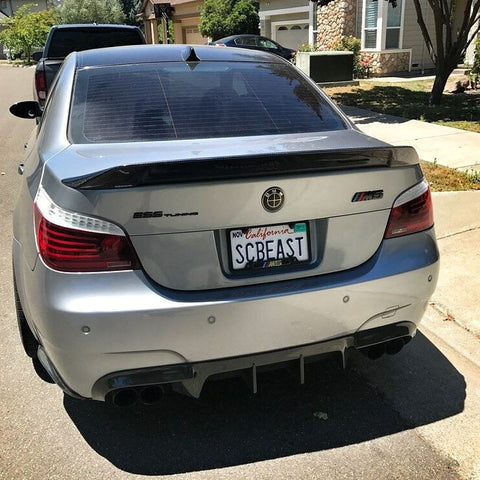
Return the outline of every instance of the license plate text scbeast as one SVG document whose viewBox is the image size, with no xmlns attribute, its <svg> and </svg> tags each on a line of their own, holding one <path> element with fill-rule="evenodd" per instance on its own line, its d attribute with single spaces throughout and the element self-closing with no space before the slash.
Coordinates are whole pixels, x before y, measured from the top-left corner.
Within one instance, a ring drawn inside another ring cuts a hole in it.
<svg viewBox="0 0 480 480">
<path fill-rule="evenodd" d="M 306 223 L 300 223 L 246 228 L 230 230 L 230 239 L 232 267 L 235 271 L 249 268 L 268 268 L 288 265 L 309 260 L 308 235 L 308 228 Z"/>
</svg>

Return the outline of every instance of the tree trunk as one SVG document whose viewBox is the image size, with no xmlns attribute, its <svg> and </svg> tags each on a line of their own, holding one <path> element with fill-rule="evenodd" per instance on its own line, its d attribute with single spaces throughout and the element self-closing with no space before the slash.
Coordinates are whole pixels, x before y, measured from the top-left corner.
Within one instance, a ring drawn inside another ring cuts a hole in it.
<svg viewBox="0 0 480 480">
<path fill-rule="evenodd" d="M 446 67 L 441 68 L 437 68 L 437 70 L 433 86 L 430 94 L 429 101 L 429 105 L 437 105 L 441 104 L 443 93 L 448 79 L 454 68 Z"/>
</svg>

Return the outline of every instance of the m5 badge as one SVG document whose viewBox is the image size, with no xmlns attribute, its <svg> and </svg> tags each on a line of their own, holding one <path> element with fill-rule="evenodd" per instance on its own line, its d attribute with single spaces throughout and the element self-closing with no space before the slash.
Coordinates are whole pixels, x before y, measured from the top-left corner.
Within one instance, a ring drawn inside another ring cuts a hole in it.
<svg viewBox="0 0 480 480">
<path fill-rule="evenodd" d="M 351 201 L 354 202 L 358 202 L 370 200 L 375 200 L 383 198 L 384 192 L 383 190 L 375 190 L 373 191 L 356 192 Z"/>
</svg>

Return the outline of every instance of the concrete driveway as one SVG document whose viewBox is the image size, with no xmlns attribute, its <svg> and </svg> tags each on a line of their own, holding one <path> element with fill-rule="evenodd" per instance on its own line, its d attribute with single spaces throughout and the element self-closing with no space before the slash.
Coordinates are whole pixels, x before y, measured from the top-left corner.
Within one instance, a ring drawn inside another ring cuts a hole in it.
<svg viewBox="0 0 480 480">
<path fill-rule="evenodd" d="M 480 133 L 471 132 L 416 120 L 411 120 L 386 114 L 378 113 L 350 106 L 341 106 L 343 110 L 361 130 L 368 134 L 393 145 L 409 145 L 415 147 L 421 159 L 465 171 L 480 171 Z"/>
</svg>

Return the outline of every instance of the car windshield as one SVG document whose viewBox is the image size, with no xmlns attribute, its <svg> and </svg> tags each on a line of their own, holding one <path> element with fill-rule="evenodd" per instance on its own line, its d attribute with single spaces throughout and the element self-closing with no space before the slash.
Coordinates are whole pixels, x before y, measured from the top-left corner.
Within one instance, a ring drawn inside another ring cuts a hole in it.
<svg viewBox="0 0 480 480">
<path fill-rule="evenodd" d="M 77 74 L 71 113 L 69 134 L 72 143 L 93 143 L 126 142 L 284 134 L 338 130 L 347 128 L 342 120 L 318 92 L 292 67 L 278 63 L 226 62 L 204 62 L 195 63 L 176 62 L 156 64 L 145 64 L 81 69 Z"/>
<path fill-rule="evenodd" d="M 59 29 L 54 32 L 50 45 L 49 54 L 49 58 L 64 58 L 73 51 L 78 51 L 115 46 L 134 45 L 143 43 L 142 38 L 137 30 L 124 28 L 85 27 L 81 28 L 75 28 Z"/>
</svg>

